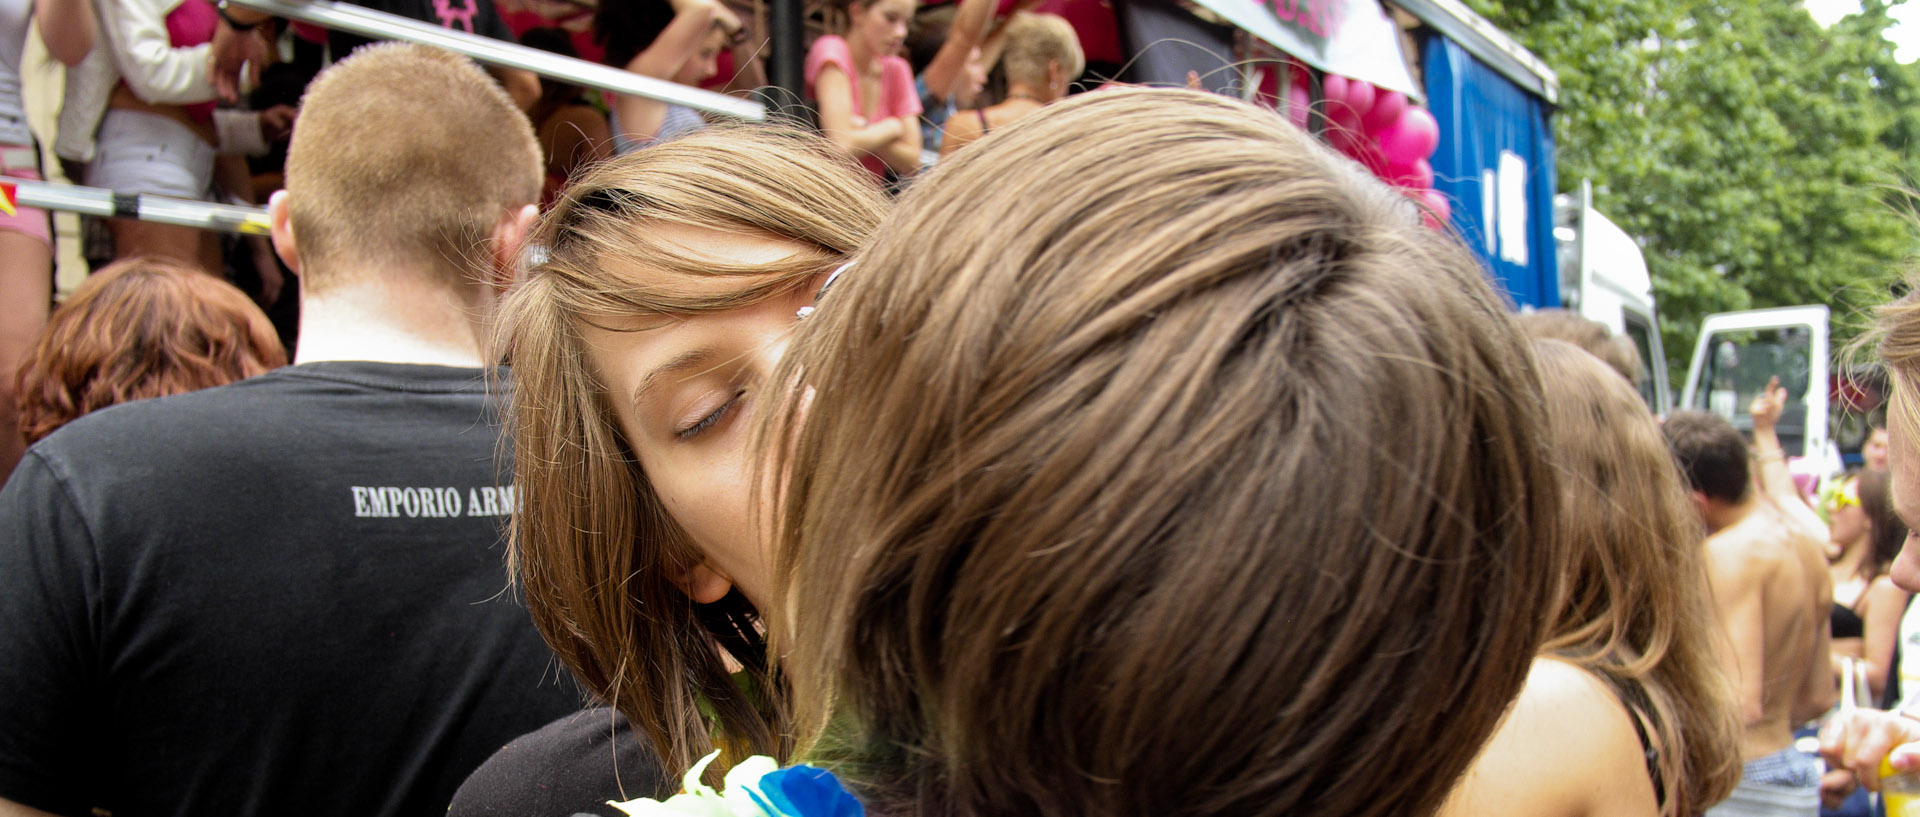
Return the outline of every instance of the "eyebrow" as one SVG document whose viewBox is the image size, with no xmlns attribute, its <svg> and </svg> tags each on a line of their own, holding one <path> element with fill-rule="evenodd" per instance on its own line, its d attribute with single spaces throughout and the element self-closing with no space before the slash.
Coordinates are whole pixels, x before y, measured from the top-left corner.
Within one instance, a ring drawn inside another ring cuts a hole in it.
<svg viewBox="0 0 1920 817">
<path fill-rule="evenodd" d="M 635 387 L 630 397 L 634 405 L 640 405 L 650 391 L 670 375 L 704 367 L 715 357 L 714 349 L 703 347 L 683 352 L 662 365 L 647 373 Z"/>
</svg>

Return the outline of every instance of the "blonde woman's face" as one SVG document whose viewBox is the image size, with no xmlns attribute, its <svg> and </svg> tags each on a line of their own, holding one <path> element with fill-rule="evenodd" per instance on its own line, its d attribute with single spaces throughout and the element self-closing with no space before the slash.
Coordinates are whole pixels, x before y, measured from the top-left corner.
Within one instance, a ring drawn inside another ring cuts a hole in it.
<svg viewBox="0 0 1920 817">
<path fill-rule="evenodd" d="M 751 488 L 757 465 L 749 459 L 750 416 L 762 405 L 761 387 L 784 351 L 799 308 L 811 302 L 811 286 L 731 311 L 681 316 L 598 316 L 582 328 L 590 365 L 601 379 L 618 424 L 646 476 L 667 510 L 706 558 L 690 575 L 675 577 L 698 603 L 716 601 L 734 586 L 757 605 L 765 601 L 769 561 L 752 529 Z M 778 239 L 675 226 L 653 228 L 696 253 L 739 262 L 766 263 L 791 255 L 799 248 Z M 716 276 L 686 283 L 721 295 L 740 286 L 740 280 Z M 660 272 L 634 264 L 614 271 L 640 280 Z"/>
<path fill-rule="evenodd" d="M 1915 428 L 1911 415 L 1913 407 L 1906 406 L 1905 389 L 1896 388 L 1890 402 L 1888 421 L 1888 461 L 1895 512 L 1913 531 L 1920 532 L 1920 428 Z M 1920 591 L 1920 541 L 1911 533 L 1890 567 L 1890 574 L 1896 584 L 1910 591 Z"/>
</svg>

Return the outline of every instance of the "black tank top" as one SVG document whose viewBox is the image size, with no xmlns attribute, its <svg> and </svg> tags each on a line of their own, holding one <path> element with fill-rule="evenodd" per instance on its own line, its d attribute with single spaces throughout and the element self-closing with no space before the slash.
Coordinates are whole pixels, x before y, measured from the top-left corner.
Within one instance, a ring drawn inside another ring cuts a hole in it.
<svg viewBox="0 0 1920 817">
<path fill-rule="evenodd" d="M 1851 608 L 1836 602 L 1832 606 L 1830 614 L 1830 623 L 1831 637 L 1836 639 L 1845 638 L 1862 638 L 1864 634 L 1864 623 L 1860 616 Z"/>
</svg>

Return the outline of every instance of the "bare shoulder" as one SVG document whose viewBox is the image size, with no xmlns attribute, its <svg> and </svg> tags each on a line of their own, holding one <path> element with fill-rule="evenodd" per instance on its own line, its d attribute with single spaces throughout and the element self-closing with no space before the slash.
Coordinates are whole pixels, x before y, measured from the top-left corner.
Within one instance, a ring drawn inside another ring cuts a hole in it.
<svg viewBox="0 0 1920 817">
<path fill-rule="evenodd" d="M 1756 512 L 1730 526 L 1710 535 L 1706 541 L 1707 552 L 1716 573 L 1727 573 L 1764 575 L 1778 572 L 1784 568 L 1797 568 L 1804 564 L 1797 538 L 1776 523 L 1769 515 Z"/>
<path fill-rule="evenodd" d="M 1523 817 L 1565 817 L 1654 815 L 1657 811 L 1641 745 L 1623 703 L 1602 679 L 1563 660 L 1536 657 L 1523 691 L 1441 813 L 1445 817 L 1498 813 Z M 1517 804 L 1526 804 L 1524 811 L 1515 811 Z"/>
</svg>

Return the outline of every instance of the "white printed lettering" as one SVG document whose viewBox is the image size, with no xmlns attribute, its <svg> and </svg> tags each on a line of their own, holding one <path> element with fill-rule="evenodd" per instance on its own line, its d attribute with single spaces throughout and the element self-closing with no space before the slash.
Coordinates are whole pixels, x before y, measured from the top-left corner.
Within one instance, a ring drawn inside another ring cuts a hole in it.
<svg viewBox="0 0 1920 817">
<path fill-rule="evenodd" d="M 355 517 L 364 517 L 369 516 L 367 498 L 367 489 L 362 486 L 351 486 L 351 491 L 354 499 L 355 513 Z"/>
</svg>

